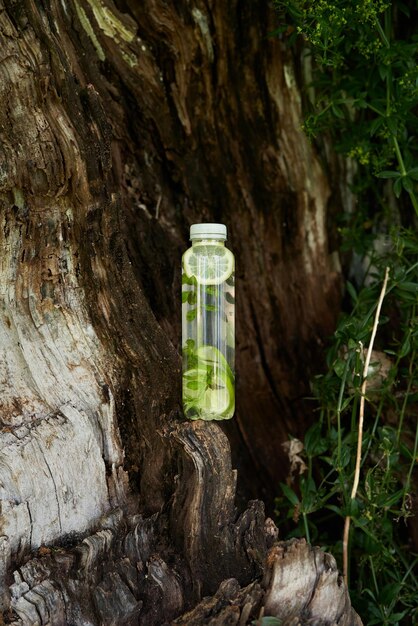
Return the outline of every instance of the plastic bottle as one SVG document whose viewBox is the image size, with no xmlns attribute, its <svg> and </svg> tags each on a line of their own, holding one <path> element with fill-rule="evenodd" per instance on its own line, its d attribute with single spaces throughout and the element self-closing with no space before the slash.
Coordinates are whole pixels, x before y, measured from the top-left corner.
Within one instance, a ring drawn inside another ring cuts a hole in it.
<svg viewBox="0 0 418 626">
<path fill-rule="evenodd" d="M 193 244 L 184 254 L 182 260 L 182 343 L 183 365 L 183 408 L 185 416 L 191 419 L 220 420 L 233 418 L 235 406 L 235 376 L 234 372 L 235 350 L 235 327 L 234 258 L 232 253 L 225 245 L 227 230 L 225 224 L 193 224 L 190 229 L 190 238 Z"/>
</svg>

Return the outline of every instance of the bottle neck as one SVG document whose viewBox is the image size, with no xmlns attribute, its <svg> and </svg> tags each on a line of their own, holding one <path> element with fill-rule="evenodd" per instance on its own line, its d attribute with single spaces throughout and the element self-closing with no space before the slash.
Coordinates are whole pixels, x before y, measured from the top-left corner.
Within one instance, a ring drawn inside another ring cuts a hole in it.
<svg viewBox="0 0 418 626">
<path fill-rule="evenodd" d="M 208 245 L 225 246 L 225 240 L 217 239 L 213 239 L 204 238 L 200 239 L 193 239 L 192 242 L 192 246 L 204 245 Z"/>
</svg>

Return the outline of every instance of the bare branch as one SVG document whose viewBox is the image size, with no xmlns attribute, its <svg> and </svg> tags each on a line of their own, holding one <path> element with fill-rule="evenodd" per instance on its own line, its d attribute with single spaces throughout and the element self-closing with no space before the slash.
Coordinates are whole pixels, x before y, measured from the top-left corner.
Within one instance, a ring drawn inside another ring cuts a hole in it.
<svg viewBox="0 0 418 626">
<path fill-rule="evenodd" d="M 389 274 L 389 267 L 386 267 L 385 275 L 377 306 L 374 321 L 369 347 L 367 349 L 363 372 L 363 379 L 361 389 L 361 395 L 359 412 L 358 437 L 355 472 L 354 477 L 351 495 L 351 502 L 356 498 L 360 477 L 361 457 L 363 433 L 364 415 L 365 400 L 367 385 L 367 376 L 375 338 L 379 321 L 381 308 L 386 291 Z M 348 581 L 348 547 L 351 518 L 350 516 L 346 516 L 345 520 L 343 538 L 343 569 L 344 579 L 347 584 Z"/>
</svg>

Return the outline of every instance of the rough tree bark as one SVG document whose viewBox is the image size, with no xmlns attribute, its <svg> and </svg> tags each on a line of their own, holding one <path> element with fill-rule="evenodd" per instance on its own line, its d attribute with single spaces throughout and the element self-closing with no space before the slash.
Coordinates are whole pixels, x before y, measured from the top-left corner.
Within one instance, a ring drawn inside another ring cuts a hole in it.
<svg viewBox="0 0 418 626">
<path fill-rule="evenodd" d="M 3 620 L 19 624 L 204 624 L 245 624 L 265 613 L 279 616 L 286 623 L 359 624 L 332 558 L 300 542 L 277 544 L 277 529 L 255 500 L 238 518 L 234 503 L 237 476 L 230 459 L 240 468 L 244 493 L 272 493 L 272 485 L 287 471 L 280 444 L 302 422 L 307 381 L 333 323 L 338 295 L 338 271 L 333 267 L 325 229 L 329 188 L 320 164 L 300 130 L 300 102 L 290 57 L 269 34 L 274 25 L 268 3 L 235 0 L 226 3 L 149 0 L 4 0 L 0 5 L 0 200 L 1 204 L 0 429 L 0 585 Z M 179 260 L 191 221 L 220 220 L 227 222 L 238 264 L 238 408 L 235 422 L 225 427 L 230 441 L 217 424 L 185 423 L 179 411 Z"/>
</svg>

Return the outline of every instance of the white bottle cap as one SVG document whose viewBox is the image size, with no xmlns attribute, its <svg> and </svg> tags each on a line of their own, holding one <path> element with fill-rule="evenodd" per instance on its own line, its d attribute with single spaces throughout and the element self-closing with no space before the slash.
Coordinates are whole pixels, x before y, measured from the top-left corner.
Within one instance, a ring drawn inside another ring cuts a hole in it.
<svg viewBox="0 0 418 626">
<path fill-rule="evenodd" d="M 224 224 L 212 223 L 200 223 L 191 225 L 190 230 L 190 240 L 199 239 L 208 239 L 227 240 L 227 229 Z"/>
</svg>

